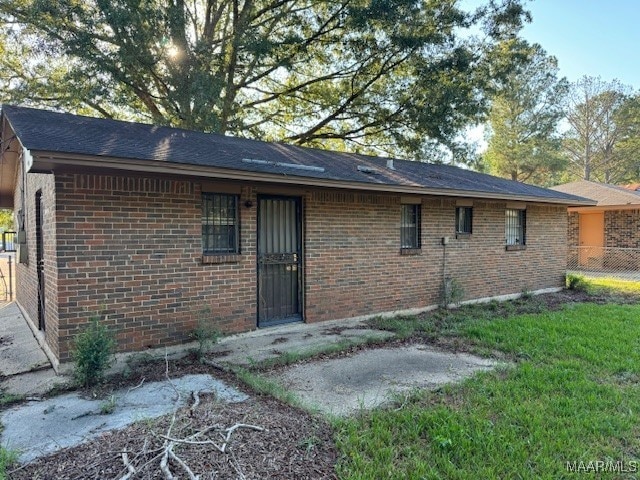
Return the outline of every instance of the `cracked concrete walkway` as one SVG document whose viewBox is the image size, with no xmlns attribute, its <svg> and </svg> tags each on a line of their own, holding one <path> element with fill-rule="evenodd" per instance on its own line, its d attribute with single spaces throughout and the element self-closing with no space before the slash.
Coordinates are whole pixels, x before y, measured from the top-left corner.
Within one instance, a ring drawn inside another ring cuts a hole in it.
<svg viewBox="0 0 640 480">
<path fill-rule="evenodd" d="M 184 376 L 170 381 L 151 382 L 134 389 L 130 388 L 117 391 L 113 393 L 113 411 L 107 414 L 101 414 L 106 400 L 84 398 L 78 393 L 69 393 L 41 401 L 32 401 L 9 408 L 0 415 L 0 420 L 4 428 L 0 436 L 0 445 L 19 452 L 19 461 L 25 463 L 63 448 L 77 445 L 108 431 L 122 428 L 136 421 L 146 418 L 154 418 L 169 413 L 177 406 L 184 406 L 191 392 L 196 391 L 200 393 L 215 393 L 217 400 L 225 402 L 241 402 L 247 400 L 248 396 L 223 382 L 205 374 Z M 182 392 L 178 397 L 176 391 Z"/>
<path fill-rule="evenodd" d="M 12 302 L 0 308 L 0 376 L 9 376 L 39 370 L 46 368 L 51 368 L 51 364 L 38 343 L 16 303 Z"/>
</svg>

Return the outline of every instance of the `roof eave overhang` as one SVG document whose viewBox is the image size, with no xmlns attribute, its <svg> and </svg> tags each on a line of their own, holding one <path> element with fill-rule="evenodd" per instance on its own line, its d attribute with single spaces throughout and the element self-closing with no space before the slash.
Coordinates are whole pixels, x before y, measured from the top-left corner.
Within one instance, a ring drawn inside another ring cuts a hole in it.
<svg viewBox="0 0 640 480">
<path fill-rule="evenodd" d="M 12 126 L 4 111 L 0 120 L 0 142 L 0 208 L 14 209 L 14 195 L 17 179 L 18 166 L 24 155 L 29 153 L 23 147 Z"/>
<path fill-rule="evenodd" d="M 298 176 L 291 176 L 205 166 L 183 164 L 160 161 L 98 156 L 92 156 L 43 151 L 31 151 L 34 161 L 32 170 L 43 171 L 55 171 L 61 167 L 81 167 L 120 170 L 141 173 L 151 173 L 184 176 L 193 176 L 205 178 L 299 186 L 333 188 L 382 192 L 440 196 L 520 201 L 569 206 L 593 206 L 596 202 L 533 196 L 450 189 L 429 188 L 417 185 L 394 185 L 344 181 Z"/>
<path fill-rule="evenodd" d="M 589 212 L 594 213 L 607 211 L 622 210 L 640 210 L 640 202 L 636 204 L 612 205 L 600 205 L 578 206 L 572 206 L 568 208 L 569 212 Z"/>
</svg>

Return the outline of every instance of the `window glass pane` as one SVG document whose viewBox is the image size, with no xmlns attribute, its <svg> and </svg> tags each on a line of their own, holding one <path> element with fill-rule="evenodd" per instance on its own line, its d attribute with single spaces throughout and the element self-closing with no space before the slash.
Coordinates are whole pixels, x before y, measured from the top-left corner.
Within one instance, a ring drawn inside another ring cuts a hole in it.
<svg viewBox="0 0 640 480">
<path fill-rule="evenodd" d="M 456 233 L 461 233 L 472 234 L 472 207 L 456 207 Z"/>
<path fill-rule="evenodd" d="M 420 205 L 402 205 L 401 216 L 401 248 L 420 248 Z"/>
<path fill-rule="evenodd" d="M 231 195 L 204 193 L 202 205 L 202 237 L 203 253 L 214 254 L 235 253 L 239 253 L 237 210 L 238 200 L 238 195 Z"/>
</svg>

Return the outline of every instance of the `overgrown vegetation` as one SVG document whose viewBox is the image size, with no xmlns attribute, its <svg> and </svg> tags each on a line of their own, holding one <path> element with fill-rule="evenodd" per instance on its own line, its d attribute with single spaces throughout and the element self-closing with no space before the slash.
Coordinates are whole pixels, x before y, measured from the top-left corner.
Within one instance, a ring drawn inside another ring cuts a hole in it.
<svg viewBox="0 0 640 480">
<path fill-rule="evenodd" d="M 458 280 L 454 278 L 447 278 L 444 283 L 443 287 L 442 296 L 442 307 L 447 308 L 451 306 L 457 307 L 463 299 L 465 294 L 464 288 Z"/>
<path fill-rule="evenodd" d="M 336 423 L 336 438 L 343 460 L 337 467 L 340 478 L 441 478 L 464 479 L 489 478 L 570 478 L 572 468 L 600 461 L 628 469 L 640 465 L 640 439 L 636 414 L 640 409 L 640 351 L 637 340 L 640 336 L 640 304 L 566 303 L 563 308 L 522 314 L 518 309 L 535 308 L 536 296 L 531 299 L 458 309 L 451 323 L 439 326 L 436 315 L 405 319 L 404 335 L 440 330 L 489 352 L 497 352 L 513 361 L 513 365 L 475 376 L 461 384 L 449 386 L 434 392 L 426 391 L 415 393 L 396 408 L 374 410 Z M 619 285 L 628 293 L 640 294 L 640 283 L 605 280 L 587 280 L 587 290 L 600 295 L 605 291 L 613 301 L 619 292 L 614 286 Z M 387 328 L 398 328 L 399 320 L 386 322 Z M 625 478 L 623 472 L 608 473 L 613 478 Z M 507 314 L 510 309 L 518 314 Z"/>
<path fill-rule="evenodd" d="M 298 407 L 303 407 L 302 403 L 298 397 L 278 383 L 263 376 L 255 373 L 245 368 L 240 367 L 236 367 L 232 370 L 238 378 L 240 380 L 256 392 L 269 395 L 290 405 Z"/>
<path fill-rule="evenodd" d="M 88 325 L 85 330 L 76 336 L 74 348 L 72 352 L 73 359 L 75 363 L 74 370 L 74 376 L 76 381 L 81 385 L 87 387 L 96 385 L 102 381 L 107 370 L 113 363 L 114 359 L 115 344 L 115 340 L 113 335 L 110 331 L 100 320 L 100 315 L 91 317 Z"/>
<path fill-rule="evenodd" d="M 503 302 L 495 301 L 484 304 L 471 304 L 448 310 L 440 309 L 413 316 L 383 317 L 376 317 L 368 321 L 369 325 L 374 328 L 391 331 L 401 338 L 418 337 L 433 340 L 446 336 L 454 336 L 460 333 L 459 329 L 461 325 L 481 319 L 498 318 L 503 318 L 522 313 L 540 313 L 545 311 L 549 308 L 539 296 L 527 296 L 515 300 Z"/>
</svg>

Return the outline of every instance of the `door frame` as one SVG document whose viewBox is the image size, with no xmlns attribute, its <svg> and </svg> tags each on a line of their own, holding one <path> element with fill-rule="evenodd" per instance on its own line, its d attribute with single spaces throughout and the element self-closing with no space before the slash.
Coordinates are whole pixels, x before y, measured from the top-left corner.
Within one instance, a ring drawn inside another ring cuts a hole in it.
<svg viewBox="0 0 640 480">
<path fill-rule="evenodd" d="M 38 190 L 35 194 L 35 224 L 36 258 L 37 294 L 38 329 L 42 331 L 46 331 L 46 310 L 45 308 L 46 278 L 44 266 L 44 255 L 45 251 L 44 238 L 44 208 L 42 199 L 43 195 L 42 191 Z"/>
<path fill-rule="evenodd" d="M 278 194 L 257 194 L 256 219 L 256 314 L 256 324 L 257 328 L 264 328 L 291 323 L 305 322 L 305 310 L 304 281 L 305 277 L 304 256 L 304 241 L 303 237 L 304 233 L 304 208 L 302 196 Z M 297 271 L 298 283 L 298 293 L 297 291 L 300 319 L 292 320 L 285 319 L 281 321 L 274 321 L 266 323 L 260 321 L 260 276 L 261 272 L 260 261 L 260 246 L 261 224 L 260 217 L 261 199 L 288 200 L 294 200 L 296 208 L 296 228 L 298 240 L 298 267 Z"/>
</svg>

